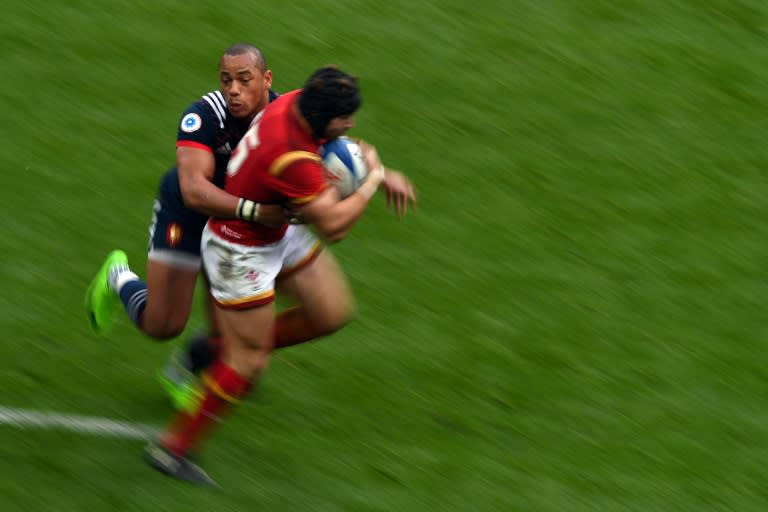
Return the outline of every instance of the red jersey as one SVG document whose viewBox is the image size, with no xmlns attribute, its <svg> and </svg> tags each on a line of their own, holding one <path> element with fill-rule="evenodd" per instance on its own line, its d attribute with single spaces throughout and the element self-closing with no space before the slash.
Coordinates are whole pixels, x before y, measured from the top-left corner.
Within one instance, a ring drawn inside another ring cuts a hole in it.
<svg viewBox="0 0 768 512">
<path fill-rule="evenodd" d="M 255 118 L 251 127 L 238 145 L 230 160 L 227 170 L 225 190 L 231 194 L 263 204 L 302 204 L 315 198 L 328 184 L 318 151 L 320 145 L 302 128 L 294 108 L 301 90 L 296 90 L 282 95 L 271 103 Z M 213 232 L 226 240 L 245 245 L 265 245 L 279 241 L 284 235 L 288 225 L 272 228 L 259 223 L 249 222 L 238 219 L 223 219 L 214 217 L 209 220 L 209 225 Z"/>
</svg>

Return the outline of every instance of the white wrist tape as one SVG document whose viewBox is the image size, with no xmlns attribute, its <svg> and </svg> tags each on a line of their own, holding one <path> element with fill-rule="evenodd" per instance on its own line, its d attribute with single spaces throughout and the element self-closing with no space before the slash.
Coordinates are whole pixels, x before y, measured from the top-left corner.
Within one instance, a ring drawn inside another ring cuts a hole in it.
<svg viewBox="0 0 768 512">
<path fill-rule="evenodd" d="M 236 216 L 241 219 L 253 222 L 258 221 L 259 208 L 259 204 L 249 200 L 241 198 L 238 203 L 236 211 Z"/>
</svg>

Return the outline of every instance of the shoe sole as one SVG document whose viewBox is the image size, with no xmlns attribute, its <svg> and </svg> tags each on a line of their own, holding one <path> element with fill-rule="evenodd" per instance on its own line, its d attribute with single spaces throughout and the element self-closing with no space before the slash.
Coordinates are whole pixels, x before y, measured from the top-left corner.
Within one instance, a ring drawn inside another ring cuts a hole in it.
<svg viewBox="0 0 768 512">
<path fill-rule="evenodd" d="M 175 479 L 206 487 L 220 488 L 217 482 L 210 478 L 205 471 L 196 464 L 187 458 L 174 456 L 154 441 L 145 447 L 144 454 L 144 459 L 152 468 L 165 475 Z"/>
</svg>

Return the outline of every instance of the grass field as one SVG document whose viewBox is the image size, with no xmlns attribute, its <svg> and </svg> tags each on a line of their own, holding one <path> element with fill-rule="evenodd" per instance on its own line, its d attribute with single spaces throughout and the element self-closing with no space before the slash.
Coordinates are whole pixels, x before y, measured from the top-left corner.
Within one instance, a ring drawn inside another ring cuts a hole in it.
<svg viewBox="0 0 768 512">
<path fill-rule="evenodd" d="M 768 3 L 756 0 L 681 0 L 361 1 L 281 2 L 81 1 L 5 0 L 0 28 L 0 147 L 3 235 L 0 241 L 0 385 L 2 406 L 162 426 L 171 412 L 153 376 L 172 347 L 149 342 L 124 319 L 107 339 L 91 335 L 81 309 L 83 290 L 109 249 L 122 247 L 142 270 L 147 230 L 157 179 L 172 162 L 178 115 L 196 97 L 216 87 L 217 57 L 228 44 L 245 39 L 263 47 L 279 91 L 295 88 L 319 65 L 335 62 L 361 78 L 365 101 L 354 133 L 375 143 L 389 166 L 406 170 L 420 190 L 420 209 L 400 223 L 378 201 L 334 252 L 347 271 L 360 303 L 358 320 L 330 339 L 278 353 L 258 390 L 219 430 L 204 454 L 203 465 L 225 488 L 215 493 L 160 477 L 140 461 L 142 441 L 0 423 L 0 511 L 378 511 L 423 512 L 764 511 L 768 509 L 768 290 L 765 273 L 768 251 Z M 188 330 L 204 326 L 197 310 Z"/>
</svg>

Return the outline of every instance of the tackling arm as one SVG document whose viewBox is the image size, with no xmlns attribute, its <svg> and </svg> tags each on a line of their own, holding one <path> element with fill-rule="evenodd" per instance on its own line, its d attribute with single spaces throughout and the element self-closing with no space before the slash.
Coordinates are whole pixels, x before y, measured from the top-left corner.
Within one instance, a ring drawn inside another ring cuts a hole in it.
<svg viewBox="0 0 768 512">
<path fill-rule="evenodd" d="M 221 218 L 241 218 L 260 222 L 267 225 L 279 225 L 286 221 L 282 206 L 276 205 L 257 205 L 253 203 L 244 208 L 241 207 L 241 198 L 233 195 L 218 187 L 212 182 L 215 169 L 215 160 L 213 154 L 205 150 L 193 147 L 177 146 L 176 158 L 181 192 L 185 205 L 189 208 L 209 216 L 213 216 Z"/>
<path fill-rule="evenodd" d="M 215 165 L 214 154 L 199 148 L 181 146 L 176 149 L 176 158 L 181 192 L 185 205 L 189 208 L 207 215 L 234 219 L 239 199 L 216 186 L 212 182 L 214 175 Z"/>
</svg>

